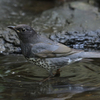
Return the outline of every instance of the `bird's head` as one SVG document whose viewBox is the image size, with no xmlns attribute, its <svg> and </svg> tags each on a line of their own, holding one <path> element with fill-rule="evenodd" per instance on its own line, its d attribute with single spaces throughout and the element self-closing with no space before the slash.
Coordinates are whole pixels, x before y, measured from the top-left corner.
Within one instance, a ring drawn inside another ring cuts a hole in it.
<svg viewBox="0 0 100 100">
<path fill-rule="evenodd" d="M 30 26 L 23 24 L 19 24 L 21 25 L 13 26 L 9 26 L 7 27 L 13 30 L 18 34 L 19 38 L 19 39 L 23 41 L 24 40 L 26 40 L 34 36 L 35 33 L 36 35 L 36 33 Z"/>
</svg>

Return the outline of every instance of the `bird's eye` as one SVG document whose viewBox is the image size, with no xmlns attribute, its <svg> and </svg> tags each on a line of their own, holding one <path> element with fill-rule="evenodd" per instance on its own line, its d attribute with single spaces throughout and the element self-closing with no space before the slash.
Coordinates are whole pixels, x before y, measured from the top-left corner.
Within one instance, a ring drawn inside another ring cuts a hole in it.
<svg viewBox="0 0 100 100">
<path fill-rule="evenodd" d="M 22 28 L 22 32 L 26 31 L 25 28 Z"/>
</svg>

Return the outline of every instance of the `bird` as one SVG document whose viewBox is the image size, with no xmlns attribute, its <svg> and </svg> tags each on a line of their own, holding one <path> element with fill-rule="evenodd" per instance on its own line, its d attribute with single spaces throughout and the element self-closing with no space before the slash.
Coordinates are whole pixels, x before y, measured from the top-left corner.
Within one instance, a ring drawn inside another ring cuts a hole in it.
<svg viewBox="0 0 100 100">
<path fill-rule="evenodd" d="M 51 76 L 54 76 L 53 71 L 53 70 L 57 70 L 57 72 L 56 76 L 60 76 L 57 74 L 60 72 L 60 68 L 75 62 L 80 61 L 84 58 L 100 58 L 100 53 L 98 52 L 86 52 L 83 50 L 79 50 L 71 48 L 65 45 L 52 40 L 48 38 L 44 35 L 42 34 L 38 34 L 31 26 L 24 24 L 18 24 L 20 25 L 13 26 L 9 26 L 7 27 L 13 30 L 17 33 L 18 36 L 20 41 L 20 45 L 21 47 L 22 53 L 27 60 L 31 62 L 37 66 L 41 67 L 47 70 Z"/>
</svg>

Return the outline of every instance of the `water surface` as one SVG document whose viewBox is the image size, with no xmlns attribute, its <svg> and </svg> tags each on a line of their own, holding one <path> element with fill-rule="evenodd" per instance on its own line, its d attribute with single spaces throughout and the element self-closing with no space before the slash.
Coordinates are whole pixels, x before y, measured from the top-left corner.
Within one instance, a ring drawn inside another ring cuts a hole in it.
<svg viewBox="0 0 100 100">
<path fill-rule="evenodd" d="M 90 100 L 88 99 L 94 100 L 94 98 L 99 98 L 100 88 L 100 64 L 99 59 L 93 60 L 95 59 L 89 59 L 66 66 L 60 69 L 62 70 L 61 73 L 60 77 L 54 77 L 42 82 L 41 81 L 46 78 L 47 78 L 49 74 L 48 73 L 45 69 L 35 66 L 32 64 L 26 61 L 22 55 L 10 55 L 8 56 L 0 56 L 0 98 L 3 100 L 67 100 L 65 99 L 72 100 L 85 100 L 83 99 Z"/>
</svg>

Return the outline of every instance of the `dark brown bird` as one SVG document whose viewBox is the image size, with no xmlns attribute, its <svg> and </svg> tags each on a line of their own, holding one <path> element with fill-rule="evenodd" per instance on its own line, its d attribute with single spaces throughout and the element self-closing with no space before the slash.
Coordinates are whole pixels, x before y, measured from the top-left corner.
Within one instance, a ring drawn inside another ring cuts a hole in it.
<svg viewBox="0 0 100 100">
<path fill-rule="evenodd" d="M 20 43 L 22 51 L 23 54 L 28 61 L 30 61 L 36 65 L 40 67 L 45 68 L 52 76 L 52 72 L 55 68 L 58 71 L 59 68 L 72 63 L 78 61 L 82 60 L 84 58 L 100 58 L 100 53 L 90 52 L 85 52 L 81 50 L 77 50 L 69 48 L 69 47 L 59 43 L 53 41 L 42 35 L 37 34 L 30 26 L 23 24 L 15 26 L 8 26 L 8 28 L 12 29 L 18 34 L 20 41 Z"/>
</svg>

